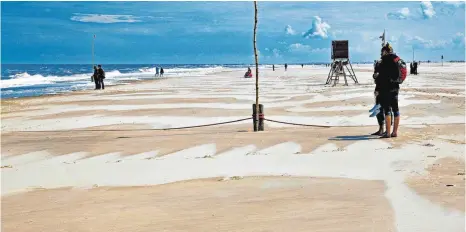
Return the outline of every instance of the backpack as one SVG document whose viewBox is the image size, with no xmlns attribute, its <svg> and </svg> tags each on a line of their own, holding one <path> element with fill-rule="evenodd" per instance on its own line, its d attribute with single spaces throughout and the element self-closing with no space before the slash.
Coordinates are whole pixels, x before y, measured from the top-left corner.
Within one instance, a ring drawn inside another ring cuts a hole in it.
<svg viewBox="0 0 466 232">
<path fill-rule="evenodd" d="M 106 78 L 105 73 L 105 72 L 102 68 L 101 74 L 101 78 L 104 79 Z"/>
<path fill-rule="evenodd" d="M 397 56 L 394 60 L 394 61 L 397 65 L 398 71 L 398 75 L 392 78 L 392 82 L 394 83 L 401 84 L 403 83 L 407 76 L 407 71 L 406 64 L 401 58 Z"/>
</svg>

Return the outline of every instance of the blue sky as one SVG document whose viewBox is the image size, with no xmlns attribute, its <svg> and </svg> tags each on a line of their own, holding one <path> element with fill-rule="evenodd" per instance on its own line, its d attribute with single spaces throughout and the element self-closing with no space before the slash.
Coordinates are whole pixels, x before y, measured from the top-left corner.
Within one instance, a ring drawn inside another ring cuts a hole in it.
<svg viewBox="0 0 466 232">
<path fill-rule="evenodd" d="M 252 2 L 1 2 L 1 63 L 91 63 L 92 36 L 96 33 L 95 48 L 95 58 L 98 63 L 196 64 L 253 63 L 253 26 L 254 8 Z M 411 60 L 414 46 L 416 59 L 427 60 L 439 60 L 442 54 L 446 60 L 465 60 L 465 9 L 464 2 L 258 2 L 259 12 L 258 37 L 257 42 L 260 53 L 259 63 L 304 63 L 329 61 L 331 40 L 340 39 L 349 40 L 351 61 L 370 61 L 378 58 L 380 51 L 380 36 L 386 28 L 387 40 L 392 43 L 396 53 L 406 60 Z"/>
</svg>

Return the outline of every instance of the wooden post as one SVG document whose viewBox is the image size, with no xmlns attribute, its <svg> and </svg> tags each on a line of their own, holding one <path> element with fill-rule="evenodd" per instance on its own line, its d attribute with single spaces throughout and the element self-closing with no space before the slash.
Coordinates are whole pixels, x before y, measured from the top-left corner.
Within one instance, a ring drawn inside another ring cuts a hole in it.
<svg viewBox="0 0 466 232">
<path fill-rule="evenodd" d="M 264 120 L 265 116 L 264 112 L 264 108 L 262 104 L 260 104 L 259 107 L 259 113 L 260 113 L 259 117 L 260 115 L 259 119 L 259 123 L 258 127 L 259 131 L 264 131 Z"/>
<path fill-rule="evenodd" d="M 264 131 L 264 111 L 263 106 L 261 103 L 258 108 L 256 104 L 254 104 L 252 105 L 253 111 L 253 124 L 254 128 L 257 128 L 257 131 Z M 257 109 L 259 109 L 259 113 L 257 115 Z"/>
<path fill-rule="evenodd" d="M 253 43 L 255 59 L 256 73 L 256 102 L 255 107 L 256 105 L 255 112 L 260 112 L 259 106 L 259 77 L 258 60 L 257 49 L 256 45 L 257 25 L 258 19 L 257 15 L 258 15 L 257 5 L 257 1 L 254 1 L 255 16 L 254 25 L 254 30 Z M 254 131 L 259 131 L 258 124 L 259 123 L 255 123 L 254 127 Z M 255 121 L 258 122 L 259 120 L 259 114 L 255 114 L 254 112 Z"/>
</svg>

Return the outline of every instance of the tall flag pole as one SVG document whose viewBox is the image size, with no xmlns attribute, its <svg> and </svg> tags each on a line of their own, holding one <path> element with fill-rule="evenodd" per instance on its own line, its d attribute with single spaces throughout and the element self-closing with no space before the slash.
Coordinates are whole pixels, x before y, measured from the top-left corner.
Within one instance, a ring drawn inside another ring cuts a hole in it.
<svg viewBox="0 0 466 232">
<path fill-rule="evenodd" d="M 382 39 L 382 48 L 385 44 L 385 28 L 383 34 L 378 38 Z"/>
<path fill-rule="evenodd" d="M 94 33 L 92 43 L 92 66 L 94 67 L 95 66 L 94 59 L 94 45 L 96 36 Z"/>
</svg>

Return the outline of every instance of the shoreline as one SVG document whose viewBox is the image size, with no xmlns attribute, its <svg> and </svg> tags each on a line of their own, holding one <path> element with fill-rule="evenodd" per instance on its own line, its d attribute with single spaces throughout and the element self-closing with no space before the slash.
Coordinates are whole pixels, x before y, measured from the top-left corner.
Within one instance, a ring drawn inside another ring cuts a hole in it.
<svg viewBox="0 0 466 232">
<path fill-rule="evenodd" d="M 78 90 L 72 90 L 56 93 L 46 94 L 35 96 L 18 97 L 10 98 L 2 98 L 1 100 L 2 104 L 4 101 L 19 100 L 23 100 L 21 99 L 28 100 L 32 100 L 44 97 L 58 97 L 70 95 L 76 95 L 90 93 L 93 91 L 98 91 L 94 89 L 80 89 Z M 156 81 L 171 78 L 171 77 L 166 77 L 168 78 L 162 78 L 155 80 L 130 80 L 113 85 L 105 85 L 106 87 L 109 86 L 113 87 L 117 86 L 121 86 L 126 84 L 129 83 L 129 84 L 134 83 L 142 83 Z M 173 77 L 174 78 L 179 78 L 177 77 Z"/>
<path fill-rule="evenodd" d="M 25 100 L 32 100 L 42 98 L 51 98 L 56 96 L 60 96 L 77 95 L 91 93 L 92 89 L 81 89 L 79 90 L 72 90 L 56 93 L 52 93 L 35 96 L 4 98 L 0 99 L 0 103 L 3 104 L 9 101 L 14 101 L 22 99 Z M 124 81 L 114 85 L 107 85 L 113 87 L 118 86 L 122 86 L 126 84 L 136 83 L 138 84 L 149 83 L 153 81 L 176 78 L 188 78 L 191 76 L 187 75 L 188 76 L 165 77 L 161 78 L 153 76 L 158 79 L 150 79 L 134 80 L 130 80 Z M 233 70 L 215 72 L 207 74 L 204 76 L 216 75 L 220 73 L 226 73 L 244 70 L 243 66 L 242 68 L 229 68 Z M 303 64 L 308 67 L 318 67 L 323 66 L 327 63 L 320 63 L 316 64 L 308 63 L 310 64 Z M 442 63 L 438 62 L 434 62 L 428 63 L 423 63 L 424 67 L 428 67 L 432 65 L 438 65 Z M 462 64 L 466 64 L 466 60 L 465 62 L 444 62 L 444 65 L 447 64 L 453 65 L 461 63 Z M 290 63 L 287 65 L 291 68 L 295 66 L 301 69 L 301 64 L 295 63 L 297 64 Z M 354 65 L 372 65 L 371 61 L 366 63 L 351 63 Z M 273 69 L 270 67 L 262 67 L 261 71 L 266 71 Z M 281 71 L 277 67 L 282 67 L 284 64 L 276 64 L 276 70 L 277 72 Z M 260 64 L 264 66 L 273 64 Z M 250 66 L 253 67 L 254 63 Z M 11 65 L 17 65 L 16 63 Z M 326 66 L 325 69 L 329 69 Z M 193 77 L 198 77 L 197 75 Z"/>
<path fill-rule="evenodd" d="M 46 94 L 35 96 L 20 97 L 12 98 L 0 99 L 0 105 L 1 109 L 0 118 L 2 117 L 2 114 L 7 114 L 13 112 L 10 110 L 6 110 L 13 105 L 19 106 L 23 102 L 42 100 L 46 101 L 64 97 L 71 97 L 80 95 L 84 95 L 101 92 L 103 95 L 116 93 L 120 90 L 117 89 L 107 88 L 104 90 L 86 89 L 76 90 L 72 90 L 64 92 L 53 94 Z M 134 84 L 141 85 L 145 84 L 156 83 L 160 81 L 171 79 L 192 78 L 199 77 L 197 76 L 192 76 L 186 75 L 188 76 L 163 77 L 162 78 L 153 76 L 155 79 L 130 80 L 113 85 L 107 85 L 113 87 L 119 87 L 124 86 L 128 84 Z M 224 71 L 209 73 L 204 76 L 218 75 L 220 73 L 228 73 L 238 71 L 236 70 L 241 68 L 236 68 L 233 70 Z M 133 90 L 131 91 L 122 91 L 125 92 L 132 92 L 138 90 Z M 18 110 L 24 109 L 23 107 Z"/>
<path fill-rule="evenodd" d="M 42 97 L 63 96 L 69 94 L 84 94 L 94 89 L 90 88 L 92 89 L 87 89 L 69 90 L 61 92 L 55 93 L 48 93 L 40 95 L 34 96 L 17 97 L 5 98 L 1 98 L 0 100 L 3 104 L 4 101 L 12 100 L 25 99 L 27 100 L 34 99 Z M 162 77 L 155 77 L 155 73 L 153 74 L 149 74 L 158 79 L 149 79 L 129 80 L 125 80 L 121 82 L 119 82 L 113 85 L 110 85 L 106 84 L 106 88 L 108 86 L 116 87 L 114 86 L 121 86 L 126 84 L 137 83 L 141 83 L 160 80 L 177 78 L 181 78 L 198 77 L 196 76 L 190 76 L 189 74 L 185 76 Z M 214 72 L 206 74 L 205 73 L 206 76 L 211 75 L 215 75 L 222 72 L 231 72 L 229 71 L 220 71 L 218 72 Z M 239 68 L 229 68 L 232 69 L 241 69 Z M 144 75 L 144 73 L 140 73 L 139 75 Z M 126 72 L 121 74 L 126 75 Z M 133 74 L 138 75 L 138 72 Z M 191 69 L 195 69 L 197 68 L 193 68 Z M 74 74 L 77 75 L 79 74 Z"/>
</svg>

